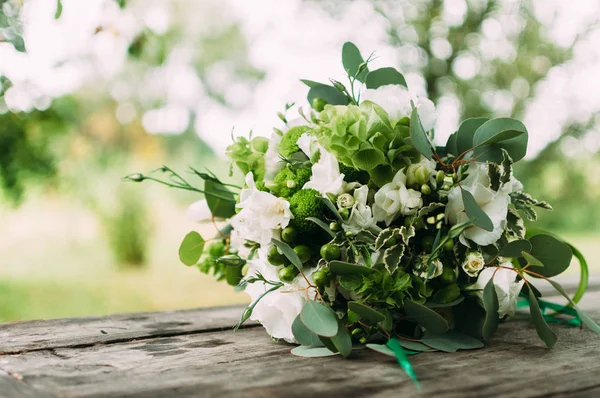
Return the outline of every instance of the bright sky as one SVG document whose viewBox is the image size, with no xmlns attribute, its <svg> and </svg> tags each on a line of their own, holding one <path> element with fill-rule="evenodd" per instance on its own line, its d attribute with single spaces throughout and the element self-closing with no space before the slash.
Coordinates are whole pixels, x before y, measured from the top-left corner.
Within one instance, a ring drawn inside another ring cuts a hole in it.
<svg viewBox="0 0 600 398">
<path fill-rule="evenodd" d="M 51 98 L 69 93 L 92 81 L 119 101 L 116 117 L 126 124 L 140 112 L 144 126 L 149 132 L 176 133 L 187 128 L 192 113 L 196 114 L 194 129 L 219 152 L 229 144 L 231 127 L 235 126 L 235 134 L 245 134 L 252 129 L 255 134 L 268 135 L 280 123 L 276 115 L 289 102 L 303 103 L 307 89 L 297 81 L 301 78 L 324 81 L 329 77 L 344 80 L 340 59 L 341 46 L 344 41 L 353 41 L 367 54 L 375 50 L 378 56 L 372 67 L 398 65 L 399 52 L 386 44 L 386 22 L 375 14 L 369 0 L 352 1 L 342 14 L 333 17 L 318 4 L 299 0 L 202 0 L 130 0 L 128 9 L 121 11 L 113 0 L 63 0 L 63 14 L 58 21 L 54 19 L 56 0 L 26 0 L 23 14 L 27 54 L 17 53 L 9 43 L 0 43 L 0 75 L 6 75 L 16 85 L 5 96 L 8 107 L 13 110 L 43 109 L 49 106 Z M 250 86 L 232 73 L 232 66 L 226 63 L 214 65 L 208 72 L 207 78 L 212 88 L 222 92 L 232 108 L 217 103 L 206 94 L 191 62 L 197 50 L 184 44 L 175 50 L 164 67 L 133 76 L 127 66 L 126 48 L 132 37 L 145 26 L 160 34 L 176 22 L 191 37 L 212 33 L 232 22 L 239 22 L 249 44 L 251 62 L 266 73 L 266 78 L 255 86 Z M 573 62 L 550 70 L 546 80 L 538 86 L 524 119 L 531 135 L 529 156 L 533 156 L 560 134 L 560 127 L 568 121 L 584 119 L 600 110 L 600 29 L 596 28 L 587 40 L 578 43 Z M 561 0 L 536 0 L 535 14 L 548 29 L 553 41 L 569 47 L 580 30 L 600 16 L 600 2 L 596 0 L 579 0 L 575 3 Z M 457 99 L 445 98 L 438 105 L 437 135 L 441 143 L 457 127 Z M 484 35 L 494 51 L 503 51 L 503 36 L 510 25 L 499 21 L 492 21 L 484 27 Z M 448 0 L 444 17 L 449 23 L 461 19 L 465 9 L 465 0 Z M 506 92 L 489 93 L 486 98 L 501 114 L 512 99 Z M 583 150 L 594 151 L 600 149 L 600 133 L 596 130 L 577 143 Z M 457 73 L 467 78 L 478 71 L 472 59 L 464 58 L 458 65 Z M 418 75 L 406 74 L 410 88 L 419 93 L 423 93 L 423 83 Z M 156 109 L 141 109 L 140 104 L 158 99 L 166 105 Z M 434 50 L 442 56 L 447 50 L 445 42 L 439 41 Z M 518 0 L 504 0 L 509 7 L 518 5 Z M 110 27 L 95 35 L 97 26 Z M 516 82 L 513 92 L 524 91 Z"/>
</svg>

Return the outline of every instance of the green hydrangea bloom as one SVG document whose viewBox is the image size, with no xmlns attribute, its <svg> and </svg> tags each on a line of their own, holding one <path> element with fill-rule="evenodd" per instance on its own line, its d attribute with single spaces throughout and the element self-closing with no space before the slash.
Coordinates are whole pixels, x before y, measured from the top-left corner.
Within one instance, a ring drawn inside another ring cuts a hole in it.
<svg viewBox="0 0 600 398">
<path fill-rule="evenodd" d="M 286 167 L 276 175 L 273 181 L 270 185 L 271 191 L 275 195 L 280 197 L 289 198 L 301 189 L 310 179 L 312 175 L 311 169 L 303 168 L 294 171 L 288 167 Z"/>
<path fill-rule="evenodd" d="M 327 211 L 327 207 L 323 201 L 319 199 L 320 195 L 319 192 L 313 189 L 301 189 L 290 198 L 290 210 L 294 217 L 290 224 L 300 232 L 309 232 L 315 229 L 316 225 L 305 218 L 314 217 L 320 219 L 324 219 Z"/>
<path fill-rule="evenodd" d="M 367 117 L 363 114 L 358 106 L 354 105 L 343 106 L 341 105 L 326 105 L 324 110 L 319 114 L 319 118 L 322 128 L 318 130 L 317 134 L 319 141 L 326 149 L 334 154 L 340 162 L 347 166 L 353 167 L 352 155 L 360 149 L 361 144 L 369 138 L 367 130 Z"/>
<path fill-rule="evenodd" d="M 264 154 L 262 151 L 264 149 L 264 145 L 257 145 L 256 139 L 251 141 L 244 137 L 238 137 L 233 144 L 228 147 L 226 151 L 227 156 L 232 160 L 232 165 L 235 164 L 244 176 L 249 172 L 252 172 L 254 176 L 254 180 L 258 183 L 263 181 L 266 172 Z"/>
<path fill-rule="evenodd" d="M 297 126 L 290 129 L 284 134 L 281 140 L 279 147 L 279 152 L 283 157 L 287 158 L 300 150 L 299 145 L 298 147 L 297 142 L 301 135 L 311 129 L 307 126 Z"/>
</svg>

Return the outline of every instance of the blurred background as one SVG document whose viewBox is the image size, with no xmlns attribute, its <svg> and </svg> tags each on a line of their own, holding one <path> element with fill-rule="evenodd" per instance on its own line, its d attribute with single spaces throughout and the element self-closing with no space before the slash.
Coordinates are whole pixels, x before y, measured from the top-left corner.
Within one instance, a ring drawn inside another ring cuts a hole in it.
<svg viewBox="0 0 600 398">
<path fill-rule="evenodd" d="M 289 102 L 304 105 L 306 89 L 297 79 L 323 80 L 329 77 L 344 80 L 340 46 L 347 40 L 355 42 L 366 56 L 375 51 L 374 67 L 395 66 L 404 72 L 411 89 L 432 99 L 438 106 L 437 140 L 442 144 L 463 118 L 478 116 L 510 116 L 522 119 L 530 132 L 529 154 L 515 172 L 533 196 L 550 202 L 556 211 L 541 214 L 537 227 L 558 232 L 581 249 L 599 274 L 600 207 L 600 2 L 596 0 L 378 0 L 374 1 L 230 0 L 0 0 L 0 322 L 17 320 L 246 303 L 246 296 L 178 262 L 177 249 L 184 234 L 199 227 L 185 219 L 186 207 L 199 197 L 149 184 L 123 183 L 122 176 L 167 165 L 177 170 L 206 167 L 225 178 L 229 166 L 222 153 L 233 135 L 270 135 L 272 128 L 282 126 L 276 114 Z M 578 274 L 575 265 L 568 272 Z"/>
</svg>

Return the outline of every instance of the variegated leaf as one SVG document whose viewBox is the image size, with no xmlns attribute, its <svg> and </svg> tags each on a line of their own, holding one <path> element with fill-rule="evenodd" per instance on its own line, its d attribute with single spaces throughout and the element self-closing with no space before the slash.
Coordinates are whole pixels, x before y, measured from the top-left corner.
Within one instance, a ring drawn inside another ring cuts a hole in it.
<svg viewBox="0 0 600 398">
<path fill-rule="evenodd" d="M 387 270 L 392 273 L 396 270 L 400 262 L 405 251 L 405 245 L 395 245 L 385 250 L 384 255 L 384 263 Z"/>
</svg>

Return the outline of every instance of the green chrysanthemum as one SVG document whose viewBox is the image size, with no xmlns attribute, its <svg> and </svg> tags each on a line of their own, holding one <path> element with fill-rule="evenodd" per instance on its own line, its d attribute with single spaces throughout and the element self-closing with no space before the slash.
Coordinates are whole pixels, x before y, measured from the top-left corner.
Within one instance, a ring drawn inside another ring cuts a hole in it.
<svg viewBox="0 0 600 398">
<path fill-rule="evenodd" d="M 314 229 L 317 225 L 307 219 L 308 217 L 312 217 L 324 220 L 327 211 L 327 207 L 323 201 L 319 198 L 320 196 L 319 192 L 313 189 L 301 189 L 290 198 L 290 209 L 294 217 L 292 220 L 292 226 L 296 228 L 299 232 L 308 232 Z"/>
<path fill-rule="evenodd" d="M 305 168 L 299 169 L 295 171 L 291 170 L 288 166 L 276 175 L 270 186 L 272 193 L 280 197 L 289 198 L 301 189 L 310 179 L 312 175 L 311 169 Z"/>
<path fill-rule="evenodd" d="M 281 140 L 279 147 L 279 152 L 283 157 L 287 158 L 300 150 L 299 145 L 298 147 L 297 142 L 301 135 L 308 131 L 310 128 L 307 126 L 298 126 L 290 129 L 284 134 Z"/>
</svg>

